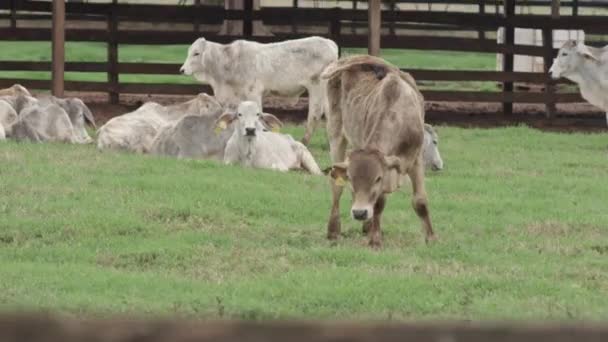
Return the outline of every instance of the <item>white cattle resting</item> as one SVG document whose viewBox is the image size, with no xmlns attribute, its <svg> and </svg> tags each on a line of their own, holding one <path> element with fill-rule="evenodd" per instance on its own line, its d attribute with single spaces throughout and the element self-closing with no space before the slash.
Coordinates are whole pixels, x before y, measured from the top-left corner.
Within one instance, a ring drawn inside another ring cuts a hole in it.
<svg viewBox="0 0 608 342">
<path fill-rule="evenodd" d="M 0 123 L 3 127 L 6 137 L 11 136 L 12 126 L 17 122 L 19 113 L 24 109 L 28 107 L 33 106 L 39 104 L 37 99 L 27 95 L 8 95 L 6 96 L 0 96 Z"/>
<path fill-rule="evenodd" d="M 206 94 L 200 94 L 193 99 L 183 103 L 169 106 L 163 106 L 154 102 L 150 102 L 146 103 L 136 110 L 132 112 L 113 118 L 100 128 L 98 132 L 98 143 L 97 145 L 99 149 L 110 149 L 123 150 L 141 153 L 149 152 L 155 137 L 164 126 L 187 115 L 203 115 L 209 112 L 217 105 L 217 101 L 212 97 Z"/>
<path fill-rule="evenodd" d="M 566 78 L 578 84 L 583 98 L 590 103 L 606 112 L 606 119 L 608 124 L 608 46 L 601 48 L 596 48 L 588 46 L 581 42 L 569 40 L 559 49 L 558 55 L 550 69 L 551 77 L 555 79 L 562 77 Z"/>
<path fill-rule="evenodd" d="M 228 108 L 234 110 L 241 101 L 255 101 L 261 109 L 263 95 L 272 94 L 297 98 L 307 90 L 309 98 L 308 120 L 303 143 L 308 143 L 315 128 L 323 113 L 325 95 L 322 88 L 319 76 L 326 66 L 338 59 L 338 46 L 332 41 L 318 36 L 275 43 L 265 44 L 243 40 L 238 40 L 227 45 L 216 43 L 199 38 L 190 46 L 186 60 L 180 70 L 184 74 L 193 76 L 200 82 L 210 84 L 217 99 Z"/>
<path fill-rule="evenodd" d="M 6 139 L 6 135 L 5 132 L 4 127 L 1 123 L 0 125 L 0 141 L 2 141 Z"/>
<path fill-rule="evenodd" d="M 45 106 L 31 106 L 24 109 L 19 113 L 18 121 L 12 126 L 11 130 L 10 137 L 18 141 L 22 141 L 27 140 L 35 142 L 54 142 L 77 143 L 86 143 L 86 141 L 81 140 L 79 135 L 76 134 L 69 116 L 63 108 L 56 104 L 49 104 Z"/>
<path fill-rule="evenodd" d="M 17 120 L 17 114 L 14 108 L 6 101 L 0 99 L 0 140 L 4 140 L 6 137 L 6 131 L 10 129 Z"/>
<path fill-rule="evenodd" d="M 181 158 L 214 159 L 223 160 L 225 147 L 228 140 L 232 134 L 232 129 L 227 129 L 220 132 L 215 132 L 215 122 L 223 112 L 222 107 L 217 101 L 209 101 L 210 107 L 204 115 L 187 115 L 176 121 L 168 124 L 161 128 L 158 134 L 153 141 L 150 152 L 157 155 L 166 155 Z"/>
<path fill-rule="evenodd" d="M 439 171 L 443 169 L 443 161 L 440 154 L 438 144 L 438 136 L 436 132 L 432 126 L 426 123 L 424 126 L 423 157 L 425 169 L 430 169 L 434 171 Z"/>
<path fill-rule="evenodd" d="M 68 115 L 73 128 L 74 137 L 73 141 L 77 143 L 92 143 L 93 139 L 89 135 L 86 129 L 86 122 L 90 123 L 93 127 L 96 127 L 94 116 L 86 104 L 81 99 L 75 98 L 68 98 L 64 99 L 50 96 L 40 98 L 39 101 L 40 106 L 46 106 L 53 104 L 60 106 Z"/>
<path fill-rule="evenodd" d="M 237 163 L 249 167 L 278 170 L 284 172 L 294 169 L 303 169 L 318 176 L 322 173 L 309 150 L 301 143 L 295 140 L 289 135 L 266 131 L 262 122 L 272 128 L 279 128 L 282 124 L 274 115 L 263 113 L 257 103 L 250 101 L 244 101 L 238 107 L 236 113 L 225 113 L 217 120 L 217 127 L 224 128 L 234 123 L 234 131 L 227 143 L 223 161 L 228 164 Z"/>
<path fill-rule="evenodd" d="M 18 84 L 14 84 L 14 85 L 8 88 L 4 89 L 0 89 L 0 96 L 19 96 L 17 95 L 31 96 L 30 92 L 24 87 Z"/>
</svg>

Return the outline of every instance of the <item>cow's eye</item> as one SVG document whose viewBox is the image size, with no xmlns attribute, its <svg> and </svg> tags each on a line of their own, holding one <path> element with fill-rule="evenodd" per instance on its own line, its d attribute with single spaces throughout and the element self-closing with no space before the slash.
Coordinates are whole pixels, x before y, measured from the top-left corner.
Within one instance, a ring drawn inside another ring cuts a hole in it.
<svg viewBox="0 0 608 342">
<path fill-rule="evenodd" d="M 436 145 L 439 143 L 437 141 L 433 141 L 433 144 Z"/>
<path fill-rule="evenodd" d="M 562 53 L 561 55 L 562 57 L 566 57 L 569 55 L 566 53 Z"/>
<path fill-rule="evenodd" d="M 261 113 L 257 113 L 257 116 L 260 117 L 261 115 Z"/>
<path fill-rule="evenodd" d="M 382 179 L 381 175 L 380 177 L 379 175 L 376 180 L 376 183 L 380 183 Z"/>
<path fill-rule="evenodd" d="M 242 113 L 240 113 L 236 114 L 240 117 L 242 117 Z"/>
<path fill-rule="evenodd" d="M 200 55 L 201 54 L 197 52 L 192 55 L 195 56 L 195 57 Z"/>
</svg>

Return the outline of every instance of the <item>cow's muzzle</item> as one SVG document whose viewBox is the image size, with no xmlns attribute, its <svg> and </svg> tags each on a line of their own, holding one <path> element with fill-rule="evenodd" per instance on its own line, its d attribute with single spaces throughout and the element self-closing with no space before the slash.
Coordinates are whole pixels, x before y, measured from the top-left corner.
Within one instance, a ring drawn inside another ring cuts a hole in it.
<svg viewBox="0 0 608 342">
<path fill-rule="evenodd" d="M 248 136 L 256 136 L 256 129 L 254 128 L 246 128 L 245 131 L 245 135 Z"/>
<path fill-rule="evenodd" d="M 352 212 L 353 218 L 357 220 L 364 221 L 368 219 L 368 210 L 362 209 L 364 210 L 357 210 L 353 209 Z"/>
</svg>

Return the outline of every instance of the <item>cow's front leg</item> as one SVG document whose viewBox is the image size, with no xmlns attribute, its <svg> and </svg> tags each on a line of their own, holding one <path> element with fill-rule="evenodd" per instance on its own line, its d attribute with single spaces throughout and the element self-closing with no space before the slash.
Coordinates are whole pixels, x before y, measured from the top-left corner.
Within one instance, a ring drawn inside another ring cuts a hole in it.
<svg viewBox="0 0 608 342">
<path fill-rule="evenodd" d="M 369 226 L 369 245 L 373 248 L 380 248 L 382 244 L 381 222 L 381 216 L 385 207 L 386 201 L 386 197 L 383 195 L 379 197 L 374 206 L 374 214 L 371 220 L 367 221 L 372 223 Z"/>
</svg>

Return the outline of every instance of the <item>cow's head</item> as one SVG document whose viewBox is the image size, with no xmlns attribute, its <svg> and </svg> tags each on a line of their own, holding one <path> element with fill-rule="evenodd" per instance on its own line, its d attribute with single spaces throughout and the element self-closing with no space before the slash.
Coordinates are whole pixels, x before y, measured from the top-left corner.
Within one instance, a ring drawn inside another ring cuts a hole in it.
<svg viewBox="0 0 608 342">
<path fill-rule="evenodd" d="M 349 181 L 352 192 L 353 203 L 351 209 L 352 217 L 357 220 L 365 221 L 371 219 L 374 214 L 374 206 L 378 200 L 384 193 L 389 192 L 396 177 L 401 171 L 401 159 L 396 156 L 387 156 L 377 150 L 364 149 L 351 152 L 345 162 L 335 164 L 330 168 L 329 173 L 338 186 Z"/>
<path fill-rule="evenodd" d="M 86 129 L 86 122 L 89 122 L 92 126 L 96 128 L 95 120 L 91 111 L 82 100 L 75 98 L 60 99 L 56 98 L 54 102 L 64 109 L 68 115 L 72 124 L 76 138 L 76 141 L 80 143 L 89 143 L 93 142 Z"/>
<path fill-rule="evenodd" d="M 443 161 L 440 154 L 438 146 L 438 136 L 436 132 L 432 126 L 426 123 L 424 127 L 423 158 L 426 169 L 430 169 L 434 171 L 439 171 L 443 169 Z"/>
<path fill-rule="evenodd" d="M 267 126 L 273 129 L 279 129 L 282 125 L 281 121 L 272 114 L 263 113 L 257 104 L 252 101 L 245 101 L 240 103 L 235 113 L 226 113 L 219 117 L 217 121 L 216 126 L 222 129 L 233 123 L 236 124 L 236 128 L 235 133 L 250 138 L 255 138 L 260 131 L 265 131 Z"/>
<path fill-rule="evenodd" d="M 189 47 L 187 57 L 180 70 L 181 73 L 190 76 L 202 71 L 203 65 L 203 56 L 207 42 L 204 38 L 199 38 Z"/>
<path fill-rule="evenodd" d="M 549 71 L 550 74 L 553 79 L 557 79 L 561 77 L 567 77 L 578 69 L 577 68 L 586 60 L 597 62 L 599 61 L 597 57 L 593 55 L 592 51 L 583 43 L 572 40 L 567 40 L 559 50 L 557 55 Z"/>
</svg>

